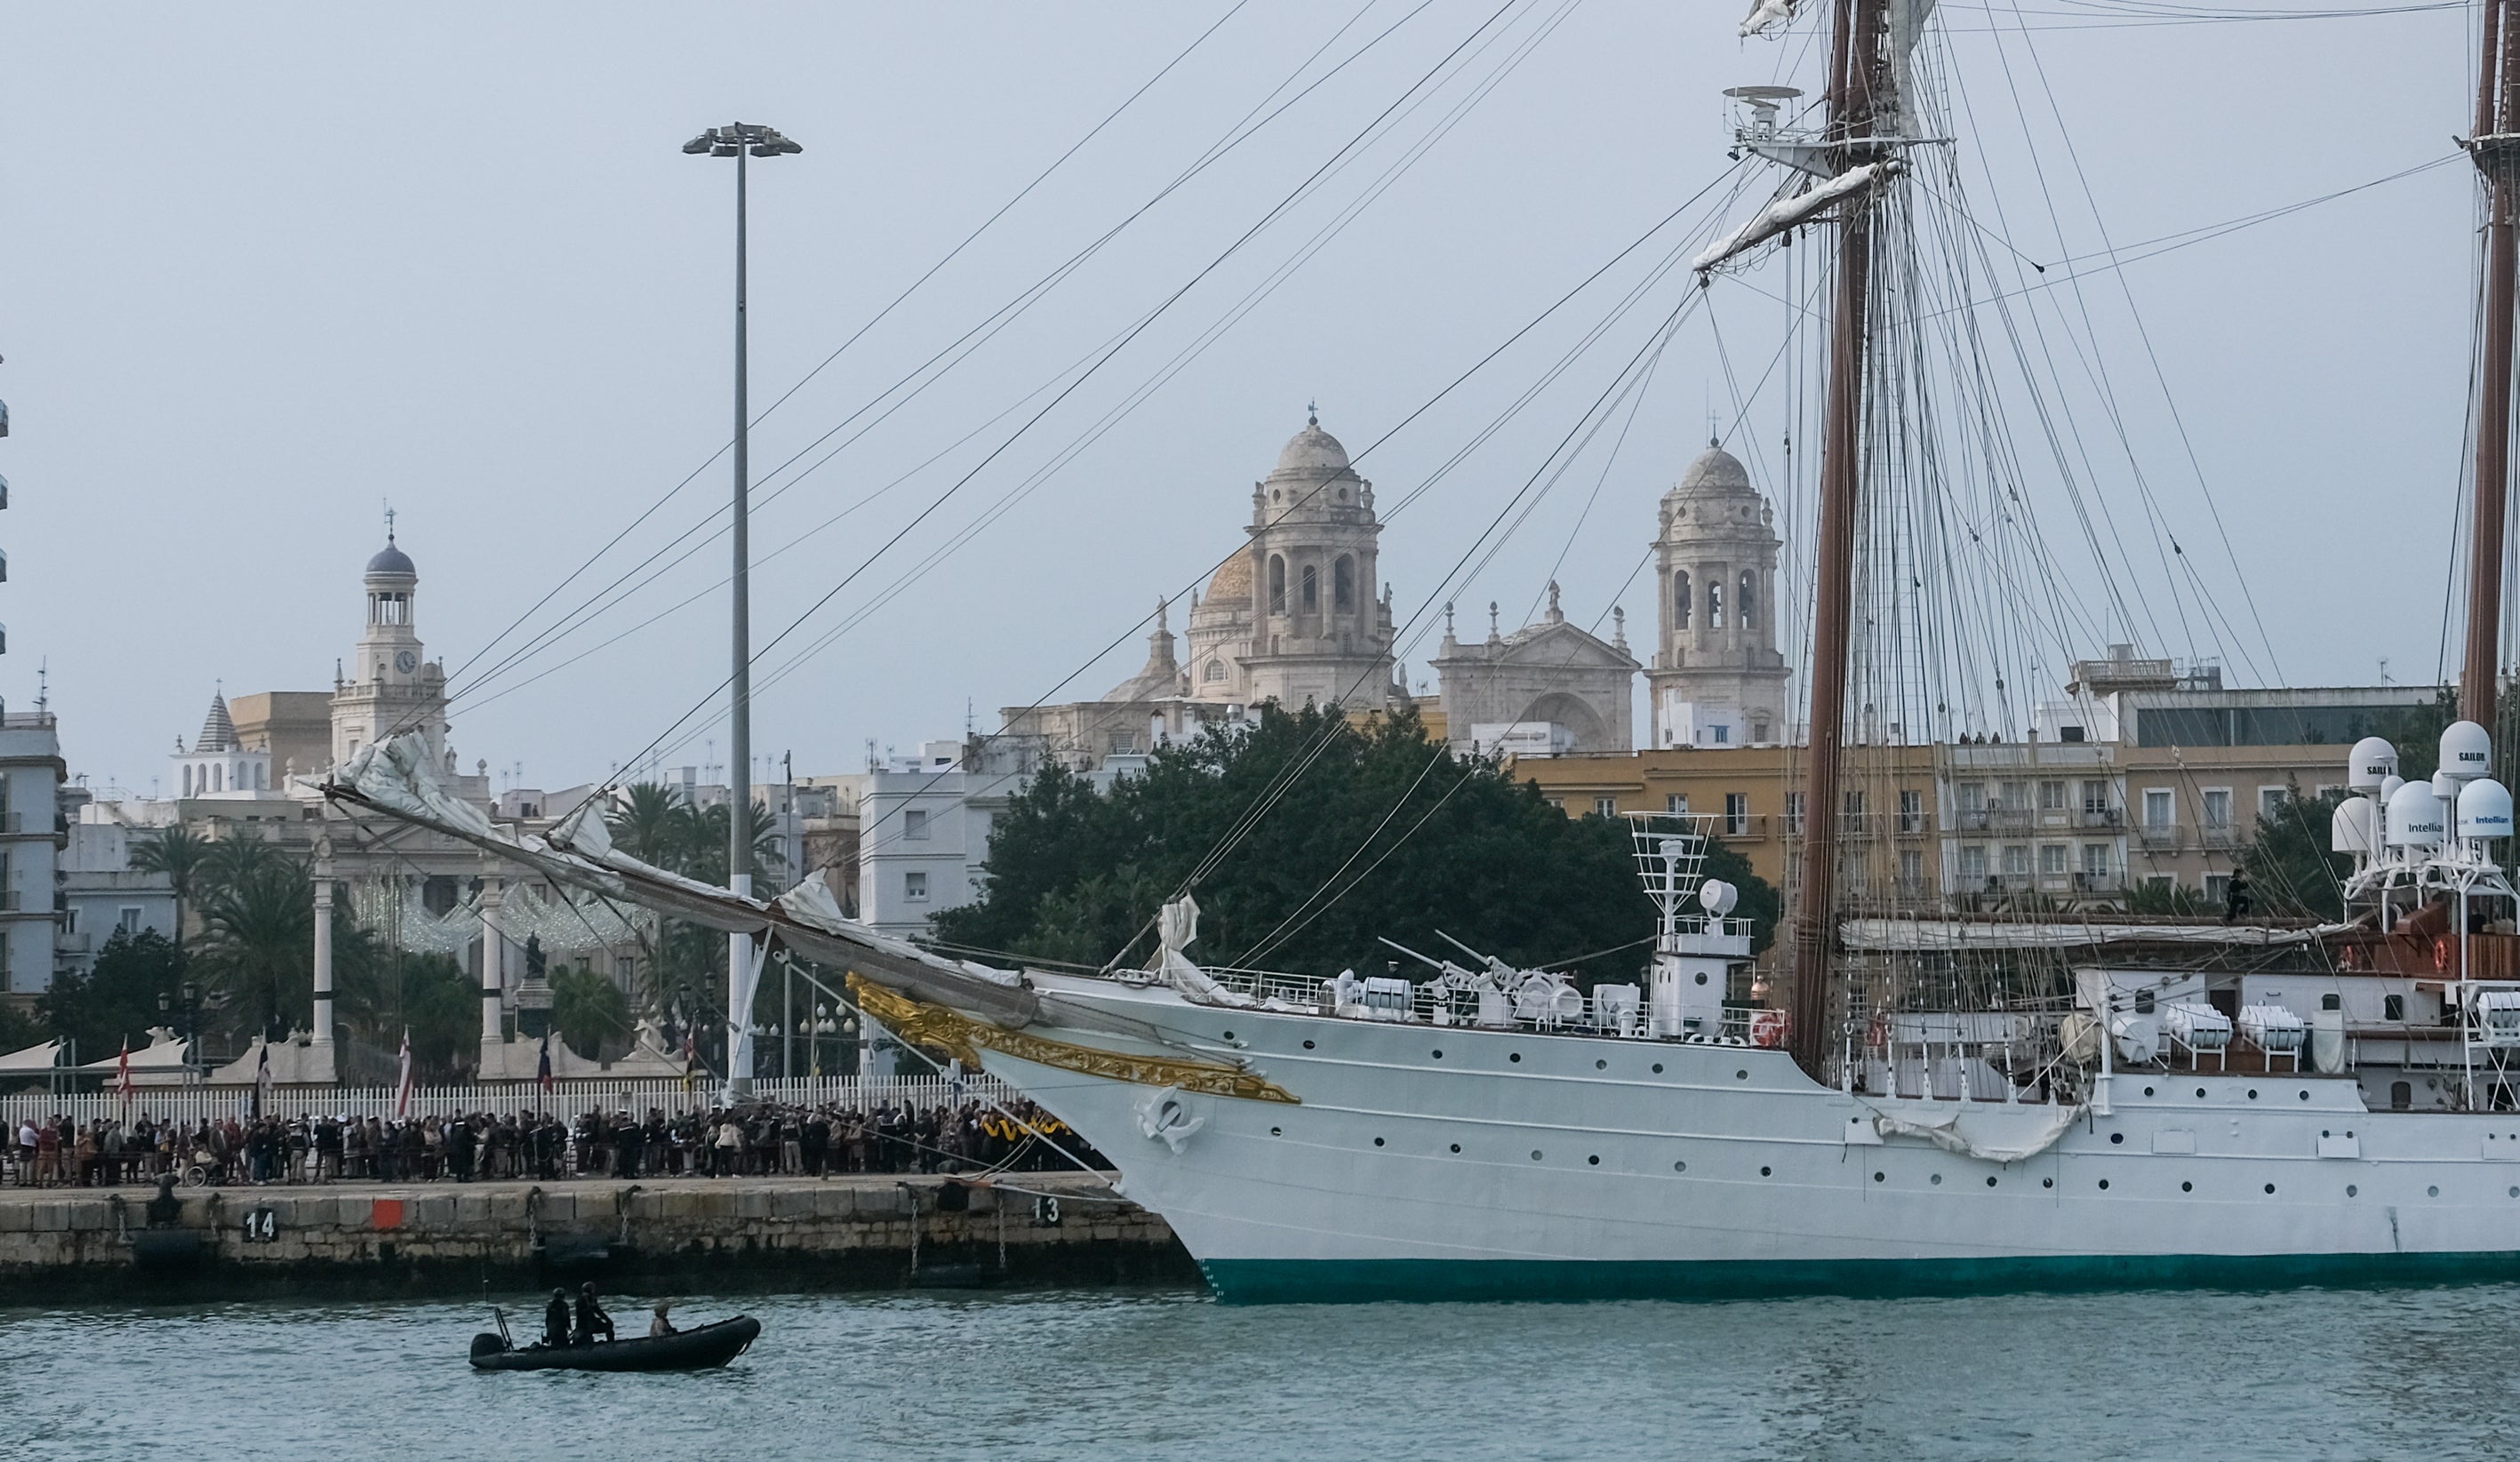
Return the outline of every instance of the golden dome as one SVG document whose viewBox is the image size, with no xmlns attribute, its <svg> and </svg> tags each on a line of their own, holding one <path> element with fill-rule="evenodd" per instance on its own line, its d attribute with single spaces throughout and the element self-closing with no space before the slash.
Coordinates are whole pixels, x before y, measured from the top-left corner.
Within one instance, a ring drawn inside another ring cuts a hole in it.
<svg viewBox="0 0 2520 1462">
<path fill-rule="evenodd" d="M 1203 601 L 1234 600 L 1249 601 L 1253 591 L 1253 576 L 1248 549 L 1238 553 L 1221 565 L 1206 587 Z"/>
</svg>

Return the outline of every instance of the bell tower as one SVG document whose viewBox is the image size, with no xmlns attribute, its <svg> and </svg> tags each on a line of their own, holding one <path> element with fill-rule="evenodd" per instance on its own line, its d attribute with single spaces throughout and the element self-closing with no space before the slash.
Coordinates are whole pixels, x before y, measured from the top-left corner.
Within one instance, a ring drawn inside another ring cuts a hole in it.
<svg viewBox="0 0 2520 1462">
<path fill-rule="evenodd" d="M 1752 485 L 1743 464 L 1712 442 L 1662 501 L 1656 552 L 1660 633 L 1657 652 L 1648 673 L 1653 747 L 1773 745 L 1788 739 L 1788 671 L 1777 645 L 1777 566 L 1781 544 L 1773 528 L 1773 510 Z"/>
<path fill-rule="evenodd" d="M 409 730 L 424 730 L 430 742 L 433 766 L 443 775 L 447 732 L 443 665 L 426 660 L 414 618 L 418 577 L 413 560 L 396 546 L 392 509 L 386 509 L 387 544 L 368 561 L 364 572 L 365 625 L 350 658 L 337 675 L 332 710 L 334 763 L 343 764 L 363 746 Z"/>
</svg>

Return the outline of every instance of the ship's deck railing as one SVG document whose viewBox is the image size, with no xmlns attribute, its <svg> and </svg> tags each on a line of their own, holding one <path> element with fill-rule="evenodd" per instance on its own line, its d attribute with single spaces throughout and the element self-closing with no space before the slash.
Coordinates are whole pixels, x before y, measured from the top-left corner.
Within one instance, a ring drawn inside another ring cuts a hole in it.
<svg viewBox="0 0 2520 1462">
<path fill-rule="evenodd" d="M 1394 976 L 1360 983 L 1349 992 L 1364 998 L 1341 1002 L 1334 980 L 1277 971 L 1206 966 L 1204 972 L 1226 990 L 1326 1017 L 1453 1027 L 1750 1045 L 1782 1043 L 1781 1011 L 1727 1007 L 1711 1022 L 1660 1037 L 1653 1031 L 1644 987 L 1611 987 L 1635 992 L 1633 1005 L 1619 996 L 1586 995 L 1570 986 L 1558 987 L 1553 999 L 1537 991 L 1523 997 L 1491 995 L 1483 1011 L 1480 992 L 1450 989 L 1436 981 L 1403 981 Z M 1405 997 L 1391 986 L 1407 984 Z"/>
</svg>

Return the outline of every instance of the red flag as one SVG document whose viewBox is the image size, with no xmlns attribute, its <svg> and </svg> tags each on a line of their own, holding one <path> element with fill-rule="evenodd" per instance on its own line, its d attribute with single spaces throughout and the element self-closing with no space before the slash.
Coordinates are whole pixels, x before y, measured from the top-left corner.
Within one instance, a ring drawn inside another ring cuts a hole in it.
<svg viewBox="0 0 2520 1462">
<path fill-rule="evenodd" d="M 401 1046 L 395 1111 L 396 1120 L 409 1119 L 414 1091 L 413 1077 L 413 1062 L 410 1036 L 406 1028 Z"/>
<path fill-rule="evenodd" d="M 125 1036 L 118 1060 L 116 1088 L 121 1101 L 127 1104 L 132 1095 L 133 1087 L 129 1059 L 128 1041 Z"/>
</svg>

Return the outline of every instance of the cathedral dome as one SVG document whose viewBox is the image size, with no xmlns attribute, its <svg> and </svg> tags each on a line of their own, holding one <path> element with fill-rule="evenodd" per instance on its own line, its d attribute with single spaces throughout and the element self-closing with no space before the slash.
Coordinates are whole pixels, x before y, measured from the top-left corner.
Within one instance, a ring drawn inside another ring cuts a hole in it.
<svg viewBox="0 0 2520 1462">
<path fill-rule="evenodd" d="M 1238 552 L 1221 565 L 1207 585 L 1202 603 L 1249 602 L 1253 590 L 1253 577 L 1249 552 Z"/>
<path fill-rule="evenodd" d="M 1711 443 L 1709 448 L 1689 465 L 1675 491 L 1682 497 L 1756 495 L 1743 463 L 1716 445 Z"/>
<path fill-rule="evenodd" d="M 1342 444 L 1334 437 L 1321 428 L 1316 418 L 1286 443 L 1276 465 L 1276 472 L 1329 475 L 1347 471 L 1351 468 L 1349 458 Z"/>
<path fill-rule="evenodd" d="M 388 544 L 368 561 L 365 571 L 366 575 L 394 575 L 416 578 L 416 567 L 410 557 L 397 548 L 390 534 Z"/>
</svg>

